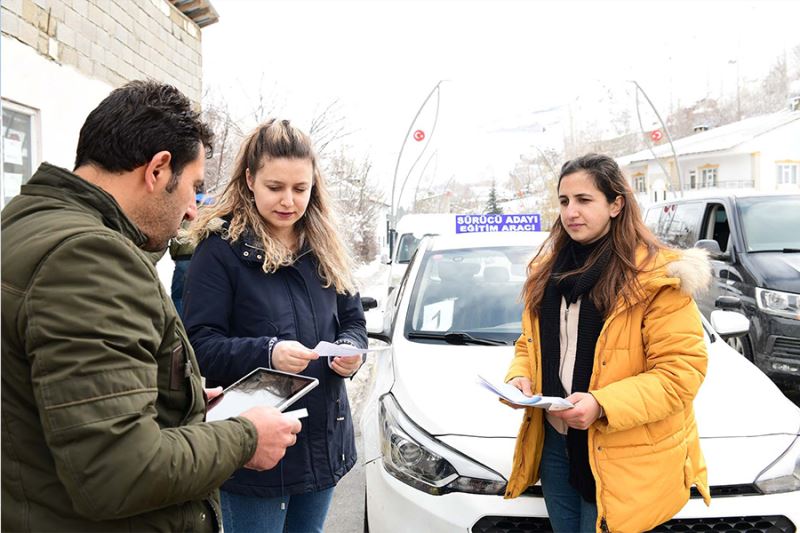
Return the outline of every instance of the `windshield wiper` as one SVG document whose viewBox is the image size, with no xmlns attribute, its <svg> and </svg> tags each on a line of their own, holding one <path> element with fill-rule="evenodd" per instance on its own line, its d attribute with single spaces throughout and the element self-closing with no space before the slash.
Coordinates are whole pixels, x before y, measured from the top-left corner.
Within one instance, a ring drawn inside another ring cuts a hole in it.
<svg viewBox="0 0 800 533">
<path fill-rule="evenodd" d="M 783 251 L 783 253 L 796 253 L 800 252 L 800 248 L 785 248 L 781 251 Z"/>
<path fill-rule="evenodd" d="M 412 332 L 408 332 L 408 337 L 411 338 L 437 340 L 443 340 L 449 344 L 460 345 L 465 345 L 469 344 L 478 345 L 492 346 L 509 345 L 506 341 L 480 337 L 475 337 L 465 332 L 451 331 L 443 333 L 431 332 Z"/>
</svg>

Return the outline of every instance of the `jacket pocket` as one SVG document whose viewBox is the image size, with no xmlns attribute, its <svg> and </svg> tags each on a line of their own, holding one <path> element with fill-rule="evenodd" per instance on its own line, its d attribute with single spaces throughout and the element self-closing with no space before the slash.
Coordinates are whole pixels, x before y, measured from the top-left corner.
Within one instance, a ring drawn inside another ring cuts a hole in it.
<svg viewBox="0 0 800 533">
<path fill-rule="evenodd" d="M 184 381 L 186 377 L 186 350 L 182 342 L 179 342 L 177 346 L 173 348 L 171 352 L 169 386 L 170 390 L 174 391 L 181 390 Z"/>
<path fill-rule="evenodd" d="M 333 427 L 332 440 L 329 444 L 329 458 L 333 474 L 337 478 L 344 475 L 347 465 L 352 463 L 356 455 L 356 451 L 354 445 L 354 432 L 348 399 L 342 383 L 341 392 L 337 395 L 333 405 L 332 413 L 333 417 L 332 423 Z"/>
<path fill-rule="evenodd" d="M 656 444 L 667 438 L 674 436 L 680 433 L 683 426 L 684 412 L 679 412 L 661 420 L 649 423 L 644 426 L 647 431 L 649 437 L 652 444 Z"/>
</svg>

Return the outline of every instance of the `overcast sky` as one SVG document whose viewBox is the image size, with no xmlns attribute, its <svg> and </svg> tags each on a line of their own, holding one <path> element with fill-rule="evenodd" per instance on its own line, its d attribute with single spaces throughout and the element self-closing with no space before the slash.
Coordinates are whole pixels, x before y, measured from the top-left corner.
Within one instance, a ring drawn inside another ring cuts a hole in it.
<svg viewBox="0 0 800 533">
<path fill-rule="evenodd" d="M 335 100 L 351 134 L 346 140 L 354 154 L 370 156 L 375 178 L 390 187 L 400 145 L 421 103 L 437 82 L 441 80 L 439 123 L 421 166 L 435 150 L 425 179 L 469 181 L 492 176 L 503 182 L 521 152 L 530 152 L 530 145 L 559 147 L 558 125 L 548 125 L 546 133 L 500 133 L 549 121 L 554 114 L 537 114 L 539 110 L 572 106 L 585 116 L 605 117 L 611 107 L 634 106 L 628 80 L 637 79 L 664 114 L 671 106 L 687 105 L 703 97 L 735 94 L 737 71 L 741 84 L 764 74 L 778 56 L 799 43 L 800 1 L 611 1 L 396 0 L 212 0 L 221 21 L 203 30 L 204 86 L 214 94 L 225 99 L 246 130 L 254 126 L 250 111 L 257 107 L 259 92 L 277 114 L 307 128 L 311 116 Z M 423 143 L 410 143 L 401 166 L 409 164 Z M 434 107 L 428 107 L 423 114 L 428 132 Z M 613 101 L 598 99 L 601 94 L 613 94 Z"/>
</svg>

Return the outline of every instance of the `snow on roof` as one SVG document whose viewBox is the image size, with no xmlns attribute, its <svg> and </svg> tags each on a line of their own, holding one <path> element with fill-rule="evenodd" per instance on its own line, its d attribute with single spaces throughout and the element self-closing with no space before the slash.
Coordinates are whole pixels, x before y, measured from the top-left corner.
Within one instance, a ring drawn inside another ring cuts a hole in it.
<svg viewBox="0 0 800 533">
<path fill-rule="evenodd" d="M 782 111 L 776 113 L 752 117 L 739 121 L 714 128 L 673 141 L 678 156 L 728 150 L 746 141 L 800 119 L 800 111 Z M 617 162 L 623 166 L 638 162 L 653 160 L 653 153 L 648 149 L 637 152 L 617 158 Z M 672 156 L 672 150 L 668 142 L 662 144 L 652 149 L 657 158 Z"/>
</svg>

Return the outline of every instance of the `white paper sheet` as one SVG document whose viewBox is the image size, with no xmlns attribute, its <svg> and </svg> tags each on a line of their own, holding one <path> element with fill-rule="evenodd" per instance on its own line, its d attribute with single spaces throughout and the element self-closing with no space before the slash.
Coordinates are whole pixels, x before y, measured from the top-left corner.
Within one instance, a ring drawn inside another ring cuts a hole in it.
<svg viewBox="0 0 800 533">
<path fill-rule="evenodd" d="M 359 348 L 345 344 L 336 344 L 324 341 L 320 341 L 312 350 L 321 357 L 328 357 L 347 356 L 360 355 L 366 353 L 373 353 L 383 351 L 389 349 L 389 346 L 378 348 Z"/>
<path fill-rule="evenodd" d="M 549 411 L 557 411 L 569 409 L 575 407 L 572 403 L 563 398 L 537 395 L 530 397 L 524 395 L 520 390 L 513 386 L 506 383 L 493 383 L 478 374 L 478 385 L 513 404 L 524 406 L 547 409 Z"/>
</svg>

